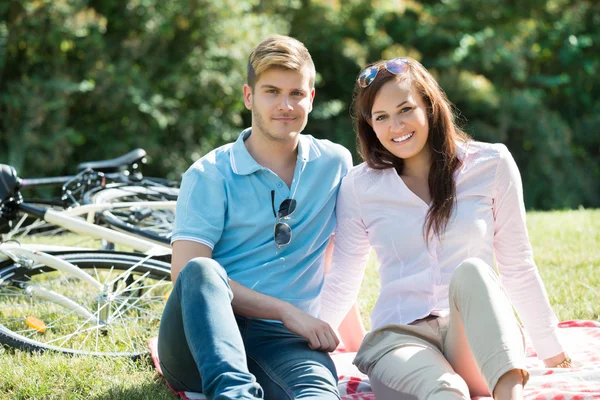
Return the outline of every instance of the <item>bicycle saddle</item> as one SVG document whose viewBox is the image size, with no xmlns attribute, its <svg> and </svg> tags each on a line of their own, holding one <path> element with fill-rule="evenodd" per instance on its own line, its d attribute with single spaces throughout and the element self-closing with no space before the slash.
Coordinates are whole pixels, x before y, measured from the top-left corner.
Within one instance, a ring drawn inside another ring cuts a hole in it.
<svg viewBox="0 0 600 400">
<path fill-rule="evenodd" d="M 0 202 L 6 199 L 15 193 L 15 189 L 19 186 L 19 180 L 17 176 L 16 170 L 11 166 L 3 164 L 0 164 Z"/>
<path fill-rule="evenodd" d="M 90 168 L 98 172 L 109 173 L 118 172 L 136 163 L 140 164 L 145 162 L 146 153 L 144 149 L 138 148 L 119 157 L 111 159 L 99 161 L 93 161 L 81 163 L 77 165 L 77 170 L 80 171 Z"/>
</svg>

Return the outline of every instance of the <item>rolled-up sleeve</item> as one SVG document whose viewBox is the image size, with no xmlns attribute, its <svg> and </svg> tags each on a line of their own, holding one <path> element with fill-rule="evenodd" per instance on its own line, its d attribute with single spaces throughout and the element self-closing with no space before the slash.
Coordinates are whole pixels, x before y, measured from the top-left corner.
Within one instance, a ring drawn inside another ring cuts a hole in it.
<svg viewBox="0 0 600 400">
<path fill-rule="evenodd" d="M 343 179 L 339 192 L 336 205 L 337 224 L 334 239 L 334 249 L 330 271 L 326 276 L 323 290 L 321 294 L 321 307 L 320 318 L 330 324 L 334 329 L 338 327 L 356 300 L 364 274 L 370 251 L 370 247 L 365 226 L 362 220 L 358 201 L 355 195 L 354 181 L 351 173 Z"/>
<path fill-rule="evenodd" d="M 218 174 L 193 165 L 184 175 L 182 181 L 177 202 L 175 220 L 170 243 L 180 240 L 188 240 L 204 244 L 213 249 L 220 238 L 223 231 L 225 214 L 227 206 L 226 189 L 223 177 Z"/>
<path fill-rule="evenodd" d="M 526 214 L 524 206 L 521 177 L 517 166 L 511 154 L 504 145 L 499 145 L 500 155 L 496 170 L 494 197 L 494 218 L 495 222 L 494 247 L 500 279 L 511 301 L 518 313 L 531 337 L 533 345 L 540 359 L 545 359 L 555 356 L 563 351 L 557 332 L 557 319 L 552 309 L 545 289 L 533 257 L 533 253 L 526 227 Z"/>
</svg>

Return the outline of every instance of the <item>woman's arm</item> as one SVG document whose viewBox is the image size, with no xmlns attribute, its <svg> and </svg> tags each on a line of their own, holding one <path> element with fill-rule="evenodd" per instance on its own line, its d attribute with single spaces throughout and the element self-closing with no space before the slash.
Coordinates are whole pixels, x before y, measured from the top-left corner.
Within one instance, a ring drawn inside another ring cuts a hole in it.
<svg viewBox="0 0 600 400">
<path fill-rule="evenodd" d="M 324 286 L 321 296 L 321 310 L 320 317 L 330 324 L 332 328 L 337 329 L 356 301 L 370 252 L 370 246 L 364 225 L 361 218 L 359 203 L 354 191 L 353 175 L 349 174 L 342 182 L 338 196 L 336 206 L 337 224 L 335 234 L 335 243 L 330 271 L 326 274 Z M 350 318 L 356 318 L 356 313 L 354 313 Z"/>
<path fill-rule="evenodd" d="M 494 247 L 500 279 L 513 305 L 517 311 L 530 335 L 539 358 L 545 360 L 546 366 L 555 366 L 566 358 L 557 333 L 557 319 L 550 305 L 547 294 L 535 263 L 526 225 L 526 216 L 524 204 L 521 178 L 517 165 L 505 145 L 500 145 L 500 155 L 497 166 L 494 187 Z"/>
<path fill-rule="evenodd" d="M 362 322 L 357 302 L 355 302 L 350 310 L 341 323 L 338 329 L 338 333 L 345 349 L 350 352 L 357 352 L 366 333 L 364 326 Z M 325 274 L 329 273 L 334 247 L 334 236 L 333 234 L 325 253 Z"/>
<path fill-rule="evenodd" d="M 366 333 L 356 301 L 338 328 L 338 332 L 346 350 L 350 352 L 357 352 L 366 334 Z"/>
</svg>

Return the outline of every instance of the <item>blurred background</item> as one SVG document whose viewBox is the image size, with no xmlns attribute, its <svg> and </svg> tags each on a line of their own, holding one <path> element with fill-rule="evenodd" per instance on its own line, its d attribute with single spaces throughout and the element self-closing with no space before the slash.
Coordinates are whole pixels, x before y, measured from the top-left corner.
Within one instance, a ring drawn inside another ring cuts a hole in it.
<svg viewBox="0 0 600 400">
<path fill-rule="evenodd" d="M 144 174 L 176 178 L 194 161 L 219 145 L 235 140 L 241 129 L 250 124 L 250 113 L 243 107 L 242 91 L 249 51 L 272 32 L 294 36 L 306 44 L 317 68 L 316 100 L 305 132 L 343 144 L 355 154 L 355 164 L 362 162 L 356 152 L 356 142 L 349 111 L 355 77 L 367 62 L 406 55 L 416 58 L 434 74 L 458 110 L 465 130 L 478 140 L 506 143 L 522 171 L 527 209 L 600 208 L 600 2 L 596 0 L 452 0 L 426 1 L 226 0 L 0 0 L 0 162 L 15 166 L 21 178 L 73 173 L 77 162 L 117 156 L 139 146 L 150 155 Z"/>
</svg>

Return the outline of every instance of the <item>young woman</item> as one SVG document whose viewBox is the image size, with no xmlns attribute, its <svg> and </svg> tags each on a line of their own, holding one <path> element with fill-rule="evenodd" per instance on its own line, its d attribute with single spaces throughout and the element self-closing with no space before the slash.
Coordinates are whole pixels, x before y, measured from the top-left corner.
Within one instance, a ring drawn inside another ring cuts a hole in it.
<svg viewBox="0 0 600 400">
<path fill-rule="evenodd" d="M 451 105 L 435 80 L 421 64 L 408 57 L 374 63 L 360 73 L 355 90 L 355 122 L 362 156 L 366 162 L 354 168 L 343 180 L 337 202 L 337 225 L 332 267 L 326 278 L 322 299 L 321 318 L 336 328 L 356 298 L 371 247 L 375 250 L 380 264 L 381 289 L 372 314 L 372 331 L 366 336 L 354 361 L 358 368 L 369 376 L 377 399 L 469 399 L 473 396 L 492 395 L 496 399 L 521 399 L 523 387 L 529 376 L 524 364 L 524 337 L 511 306 L 516 308 L 538 354 L 547 367 L 568 367 L 571 363 L 557 337 L 557 322 L 535 264 L 526 228 L 521 178 L 512 156 L 504 145 L 475 142 L 456 126 Z M 494 272 L 494 257 L 499 274 L 499 279 Z"/>
</svg>

